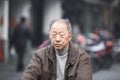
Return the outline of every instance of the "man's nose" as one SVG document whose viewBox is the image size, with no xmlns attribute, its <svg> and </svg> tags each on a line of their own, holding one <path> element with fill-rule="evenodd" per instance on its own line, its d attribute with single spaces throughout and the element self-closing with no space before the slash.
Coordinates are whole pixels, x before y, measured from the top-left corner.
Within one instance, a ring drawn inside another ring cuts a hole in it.
<svg viewBox="0 0 120 80">
<path fill-rule="evenodd" d="M 60 36 L 58 34 L 56 37 L 56 41 L 60 41 Z"/>
</svg>

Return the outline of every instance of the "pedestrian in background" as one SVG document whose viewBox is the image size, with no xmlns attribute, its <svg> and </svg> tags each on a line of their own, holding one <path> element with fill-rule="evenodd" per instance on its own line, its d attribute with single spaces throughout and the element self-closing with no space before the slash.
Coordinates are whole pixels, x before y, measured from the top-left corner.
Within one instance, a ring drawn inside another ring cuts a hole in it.
<svg viewBox="0 0 120 80">
<path fill-rule="evenodd" d="M 29 27 L 25 25 L 26 19 L 25 17 L 21 17 L 20 22 L 14 29 L 13 32 L 12 41 L 13 45 L 15 48 L 16 54 L 17 52 L 17 71 L 22 71 L 24 68 L 24 61 L 23 63 L 24 59 L 25 53 L 27 45 L 28 39 L 32 38 L 31 37 L 31 35 Z"/>
</svg>

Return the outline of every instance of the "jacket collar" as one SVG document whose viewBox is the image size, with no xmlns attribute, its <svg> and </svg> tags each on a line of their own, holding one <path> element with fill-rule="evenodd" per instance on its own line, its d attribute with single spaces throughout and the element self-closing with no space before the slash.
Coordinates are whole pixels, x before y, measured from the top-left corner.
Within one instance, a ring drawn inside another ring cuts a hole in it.
<svg viewBox="0 0 120 80">
<path fill-rule="evenodd" d="M 76 61 L 78 56 L 78 54 L 79 53 L 78 50 L 79 52 L 78 48 L 76 47 L 71 43 L 70 44 L 68 52 L 68 57 L 66 65 L 67 64 L 73 65 Z"/>
<path fill-rule="evenodd" d="M 70 41 L 69 46 L 68 55 L 67 64 L 74 64 L 79 56 L 78 57 L 79 52 L 79 48 L 77 48 L 74 46 L 73 45 Z M 48 58 L 53 62 L 56 61 L 55 49 L 54 48 L 51 44 L 49 47 L 48 45 L 47 51 L 49 52 L 46 53 Z"/>
</svg>

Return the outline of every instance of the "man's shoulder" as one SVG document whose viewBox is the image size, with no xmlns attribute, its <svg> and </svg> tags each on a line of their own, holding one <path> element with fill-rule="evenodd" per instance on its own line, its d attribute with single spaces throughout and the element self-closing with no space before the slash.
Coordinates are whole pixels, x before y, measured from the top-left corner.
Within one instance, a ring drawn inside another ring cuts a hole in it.
<svg viewBox="0 0 120 80">
<path fill-rule="evenodd" d="M 89 55 L 83 48 L 74 46 L 74 49 L 76 49 L 76 51 L 79 56 L 83 56 L 90 57 Z"/>
<path fill-rule="evenodd" d="M 74 51 L 75 49 L 75 52 L 79 53 L 77 54 L 82 54 L 86 52 L 85 50 L 80 47 L 73 45 L 71 45 L 73 49 Z"/>
<path fill-rule="evenodd" d="M 39 55 L 37 56 L 42 57 L 46 55 L 44 54 L 48 52 L 46 51 L 48 51 L 50 46 L 48 44 L 48 46 L 41 48 L 36 49 L 34 52 L 34 54 Z"/>
<path fill-rule="evenodd" d="M 90 56 L 84 49 L 80 48 L 79 47 L 79 52 L 80 56 L 86 58 L 90 57 Z"/>
</svg>

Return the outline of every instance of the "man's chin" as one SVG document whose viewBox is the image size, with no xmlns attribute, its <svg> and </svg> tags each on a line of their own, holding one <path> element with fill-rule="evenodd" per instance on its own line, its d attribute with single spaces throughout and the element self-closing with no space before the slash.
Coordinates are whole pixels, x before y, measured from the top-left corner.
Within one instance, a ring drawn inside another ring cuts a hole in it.
<svg viewBox="0 0 120 80">
<path fill-rule="evenodd" d="M 62 50 L 62 48 L 57 46 L 56 45 L 55 49 L 60 50 Z"/>
<path fill-rule="evenodd" d="M 54 47 L 57 49 L 63 49 L 60 47 Z"/>
</svg>

